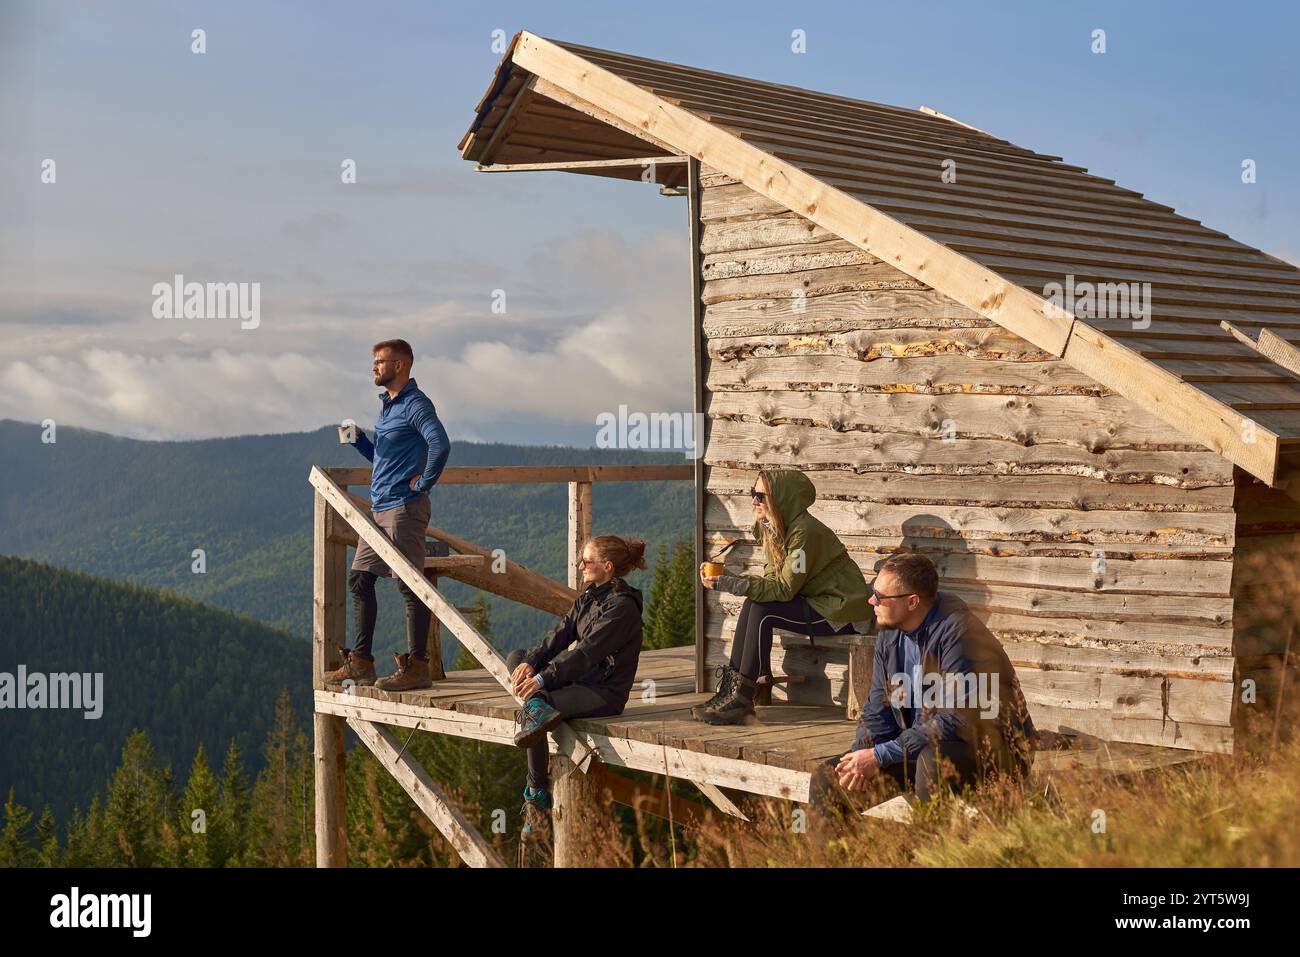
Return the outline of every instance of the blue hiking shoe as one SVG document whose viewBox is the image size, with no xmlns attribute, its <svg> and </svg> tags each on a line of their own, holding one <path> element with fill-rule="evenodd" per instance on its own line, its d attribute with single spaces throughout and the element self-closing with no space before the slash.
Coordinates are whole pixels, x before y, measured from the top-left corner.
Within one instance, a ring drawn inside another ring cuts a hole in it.
<svg viewBox="0 0 1300 957">
<path fill-rule="evenodd" d="M 526 701 L 521 709 L 515 711 L 515 722 L 518 728 L 512 742 L 518 747 L 527 748 L 544 740 L 546 733 L 563 722 L 563 715 L 540 696 L 534 696 Z"/>
<path fill-rule="evenodd" d="M 524 790 L 524 803 L 521 810 L 524 824 L 521 829 L 521 838 L 527 841 L 544 838 L 549 832 L 552 801 L 549 789 L 526 786 Z"/>
</svg>

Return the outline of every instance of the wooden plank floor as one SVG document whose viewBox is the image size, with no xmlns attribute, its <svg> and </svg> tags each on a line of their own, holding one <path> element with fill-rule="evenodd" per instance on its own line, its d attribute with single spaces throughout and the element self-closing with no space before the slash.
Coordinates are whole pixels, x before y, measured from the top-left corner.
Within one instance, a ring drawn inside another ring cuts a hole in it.
<svg viewBox="0 0 1300 957">
<path fill-rule="evenodd" d="M 808 772 L 821 762 L 846 752 L 854 740 L 855 726 L 841 706 L 776 705 L 758 708 L 755 716 L 742 725 L 713 726 L 691 719 L 688 709 L 711 695 L 694 692 L 694 647 L 643 651 L 632 695 L 622 715 L 574 720 L 570 723 L 574 730 L 796 772 Z M 391 693 L 360 687 L 353 690 L 357 699 L 374 699 L 437 713 L 449 711 L 512 723 L 518 704 L 483 670 L 449 672 L 447 678 L 422 691 Z M 1095 772 L 1134 773 L 1196 760 L 1202 756 L 1199 752 L 1153 746 L 1102 742 L 1095 739 L 1066 751 L 1040 751 L 1035 754 L 1034 777 Z"/>
<path fill-rule="evenodd" d="M 574 730 L 595 732 L 604 735 L 798 771 L 810 770 L 816 763 L 849 750 L 856 729 L 841 706 L 776 705 L 757 708 L 757 714 L 745 724 L 716 727 L 690 719 L 689 707 L 709 699 L 710 693 L 694 693 L 694 647 L 642 651 L 633 693 L 622 715 L 572 720 Z M 356 696 L 511 721 L 518 706 L 484 670 L 449 672 L 447 678 L 426 690 L 392 693 L 361 687 L 355 689 Z"/>
</svg>

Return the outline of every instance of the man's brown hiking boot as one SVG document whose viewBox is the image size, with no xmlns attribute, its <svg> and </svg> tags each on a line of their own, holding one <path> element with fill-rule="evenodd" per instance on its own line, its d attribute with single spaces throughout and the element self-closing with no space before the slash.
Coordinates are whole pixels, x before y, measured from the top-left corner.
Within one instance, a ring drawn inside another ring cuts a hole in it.
<svg viewBox="0 0 1300 957">
<path fill-rule="evenodd" d="M 328 684 L 341 684 L 349 680 L 359 686 L 375 685 L 376 677 L 373 659 L 363 659 L 348 648 L 339 648 L 343 663 L 338 669 L 327 672 L 324 676 L 324 681 Z"/>
<path fill-rule="evenodd" d="M 377 690 L 390 691 L 403 691 L 433 687 L 428 659 L 420 659 L 410 654 L 395 654 L 398 669 L 394 674 L 378 679 L 374 685 Z"/>
</svg>

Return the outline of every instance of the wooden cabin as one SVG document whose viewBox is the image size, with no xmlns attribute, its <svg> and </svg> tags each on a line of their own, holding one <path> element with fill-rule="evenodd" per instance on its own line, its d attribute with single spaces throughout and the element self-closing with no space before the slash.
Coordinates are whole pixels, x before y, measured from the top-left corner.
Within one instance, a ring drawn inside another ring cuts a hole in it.
<svg viewBox="0 0 1300 957">
<path fill-rule="evenodd" d="M 945 589 L 960 593 L 1009 651 L 1040 729 L 1075 729 L 1107 740 L 1106 767 L 1148 767 L 1199 752 L 1231 752 L 1256 729 L 1275 736 L 1294 669 L 1300 557 L 1300 270 L 1054 156 L 1027 150 L 929 109 L 904 109 L 564 43 L 521 32 L 512 41 L 459 148 L 481 171 L 555 171 L 653 182 L 687 206 L 693 310 L 675 321 L 693 344 L 695 411 L 705 413 L 703 455 L 678 468 L 446 469 L 442 482 L 567 481 L 571 559 L 591 529 L 591 493 L 602 480 L 693 480 L 697 554 L 750 533 L 749 490 L 760 467 L 801 468 L 818 488 L 813 513 L 838 533 L 866 574 L 901 547 L 933 556 Z M 509 743 L 515 702 L 500 655 L 436 589 L 440 574 L 561 615 L 577 591 L 510 563 L 501 575 L 484 570 L 492 543 L 464 542 L 453 529 L 429 528 L 457 554 L 414 567 L 393 549 L 348 487 L 368 484 L 365 469 L 316 469 L 314 653 L 318 864 L 345 864 L 343 727 L 350 726 L 471 864 L 502 863 L 385 725 Z M 690 779 L 713 805 L 692 811 L 675 796 L 676 815 L 742 814 L 724 789 L 806 802 L 810 769 L 847 749 L 870 665 L 870 638 L 836 643 L 786 635 L 773 655 L 779 705 L 760 710 L 756 724 L 715 728 L 688 719 L 730 645 L 739 600 L 697 588 L 696 646 L 644 653 L 637 687 L 654 686 L 617 717 L 568 721 L 549 741 L 557 762 L 556 863 L 581 863 L 570 849 L 578 809 L 608 795 L 624 804 L 647 797 L 619 768 Z M 343 639 L 346 547 L 364 537 L 434 612 L 433 638 L 447 626 L 485 668 L 449 674 L 431 690 L 390 694 L 367 688 L 327 690 L 320 678 Z M 729 552 L 731 567 L 760 568 L 755 542 Z M 1034 771 L 1051 770 L 1052 754 L 1039 752 Z"/>
<path fill-rule="evenodd" d="M 1295 623 L 1300 537 L 1300 270 L 1072 164 L 1022 148 L 929 109 L 904 109 L 544 39 L 525 32 L 515 36 L 460 147 L 482 169 L 543 169 L 640 179 L 652 162 L 657 183 L 688 193 L 694 261 L 697 407 L 708 415 L 696 519 L 700 547 L 750 533 L 749 490 L 759 467 L 802 468 L 818 487 L 815 515 L 839 533 L 866 574 L 902 545 L 934 557 L 946 588 L 963 596 L 1008 648 L 1040 726 L 1077 728 L 1108 739 L 1211 751 L 1231 751 L 1242 678 L 1256 680 L 1258 708 L 1272 702 Z M 813 679 L 789 688 L 795 700 L 845 700 L 847 654 L 812 654 L 804 639 L 789 641 L 775 666 Z M 739 599 L 702 591 L 698 661 L 701 683 L 726 659 Z M 738 559 L 757 571 L 762 555 L 752 547 Z"/>
</svg>

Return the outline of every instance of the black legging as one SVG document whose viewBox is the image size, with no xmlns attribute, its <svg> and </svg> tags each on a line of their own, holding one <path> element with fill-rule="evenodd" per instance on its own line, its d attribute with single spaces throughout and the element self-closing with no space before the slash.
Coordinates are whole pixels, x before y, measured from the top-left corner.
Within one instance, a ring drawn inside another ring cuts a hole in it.
<svg viewBox="0 0 1300 957">
<path fill-rule="evenodd" d="M 829 621 L 809 606 L 803 595 L 796 595 L 792 600 L 784 602 L 756 602 L 746 598 L 739 614 L 729 665 L 751 680 L 755 679 L 762 673 L 770 673 L 770 655 L 773 639 L 773 629 L 777 627 L 816 637 L 823 637 L 852 630 L 852 622 L 837 624 Z"/>
<path fill-rule="evenodd" d="M 373 660 L 372 645 L 377 613 L 377 602 L 375 590 L 376 575 L 370 572 L 354 570 L 349 573 L 348 584 L 354 603 L 356 634 L 353 650 L 361 659 Z M 431 612 L 406 584 L 398 579 L 399 589 L 405 602 L 406 614 L 407 651 L 417 658 L 427 659 L 427 646 Z"/>
</svg>

